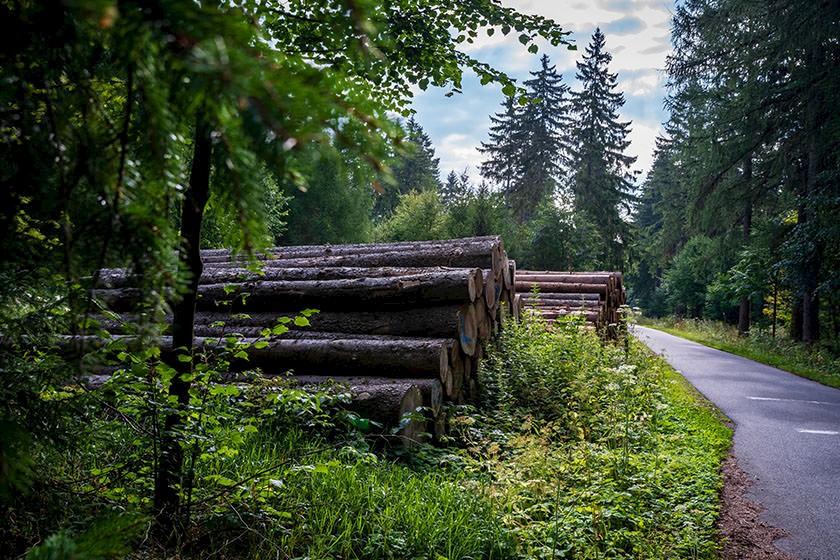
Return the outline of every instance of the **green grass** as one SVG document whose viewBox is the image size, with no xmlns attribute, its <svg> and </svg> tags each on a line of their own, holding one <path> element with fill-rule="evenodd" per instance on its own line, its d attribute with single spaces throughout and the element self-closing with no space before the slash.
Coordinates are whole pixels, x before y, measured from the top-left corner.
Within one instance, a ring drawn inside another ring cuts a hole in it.
<svg viewBox="0 0 840 560">
<path fill-rule="evenodd" d="M 831 387 L 840 388 L 840 357 L 834 356 L 827 350 L 818 346 L 811 346 L 793 341 L 783 336 L 773 338 L 766 333 L 757 330 L 748 337 L 738 337 L 737 329 L 719 322 L 684 319 L 662 319 L 658 320 L 646 319 L 641 324 L 721 350 L 781 369 L 818 382 Z"/>
<path fill-rule="evenodd" d="M 277 399 L 225 392 L 208 409 L 222 419 L 198 439 L 205 450 L 196 464 L 191 523 L 180 558 L 383 559 L 555 559 L 624 558 L 715 559 L 718 547 L 714 525 L 718 513 L 719 467 L 732 436 L 714 410 L 699 399 L 683 379 L 639 343 L 606 344 L 575 322 L 562 323 L 551 332 L 535 321 L 507 325 L 496 349 L 490 350 L 481 374 L 483 393 L 477 406 L 452 409 L 450 445 L 443 447 L 424 446 L 398 454 L 383 452 L 376 440 L 349 432 L 325 397 L 291 392 Z M 147 451 L 120 417 L 92 418 L 79 433 L 81 444 L 59 453 L 44 449 L 41 460 L 50 463 L 49 502 L 63 504 L 47 529 L 69 528 L 68 538 L 81 533 L 100 512 L 150 513 Z M 163 558 L 163 552 L 141 532 L 128 558 Z M 265 419 L 237 421 L 228 405 L 243 413 L 243 402 Z M 20 536 L 31 528 L 11 527 Z M 18 512 L 16 519 L 37 519 Z M 33 497 L 33 513 L 38 513 L 38 500 Z"/>
<path fill-rule="evenodd" d="M 598 344 L 590 334 L 572 328 L 543 334 L 534 325 L 524 325 L 524 333 L 508 332 L 502 339 L 503 356 L 491 356 L 487 374 L 495 374 L 500 407 L 508 422 L 521 423 L 510 439 L 488 452 L 484 463 L 492 474 L 504 509 L 502 519 L 518 537 L 522 558 L 716 558 L 717 546 L 714 525 L 718 512 L 719 466 L 732 438 L 716 411 L 697 399 L 693 388 L 661 360 L 633 341 L 628 347 Z M 561 395 L 562 406 L 546 410 L 537 387 L 550 387 Z M 562 367 L 544 369 L 540 355 L 562 356 Z M 524 377 L 533 390 L 516 395 Z M 514 363 L 520 368 L 517 373 L 508 369 Z"/>
</svg>

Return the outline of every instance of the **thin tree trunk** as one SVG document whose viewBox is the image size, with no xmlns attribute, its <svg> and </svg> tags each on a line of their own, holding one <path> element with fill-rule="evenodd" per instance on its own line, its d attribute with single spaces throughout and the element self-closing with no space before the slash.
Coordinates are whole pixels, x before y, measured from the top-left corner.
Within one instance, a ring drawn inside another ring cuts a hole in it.
<svg viewBox="0 0 840 560">
<path fill-rule="evenodd" d="M 751 312 L 750 297 L 747 293 L 741 296 L 739 308 L 738 331 L 739 337 L 743 337 L 748 336 L 751 326 Z M 742 241 L 744 246 L 748 245 L 751 233 L 753 208 L 751 199 L 749 193 L 746 197 L 743 220 Z M 748 192 L 752 178 L 752 157 L 747 157 L 744 163 L 743 176 L 743 180 Z"/>
<path fill-rule="evenodd" d="M 189 184 L 182 203 L 180 260 L 190 277 L 180 299 L 173 306 L 173 318 L 172 333 L 174 348 L 185 348 L 183 352 L 192 356 L 193 351 L 195 307 L 198 284 L 202 271 L 202 264 L 200 256 L 200 237 L 203 214 L 209 195 L 211 156 L 210 125 L 200 116 L 197 122 Z M 182 362 L 174 353 L 169 364 L 177 373 L 170 384 L 169 395 L 176 398 L 177 408 L 165 416 L 154 489 L 154 508 L 158 531 L 171 544 L 177 543 L 183 533 L 188 516 L 182 511 L 179 488 L 183 478 L 184 454 L 180 444 L 178 433 L 182 424 L 182 414 L 189 405 L 190 382 L 186 379 L 192 372 L 192 360 Z"/>
<path fill-rule="evenodd" d="M 815 194 L 817 189 L 817 177 L 821 171 L 822 165 L 820 154 L 820 140 L 822 124 L 823 102 L 819 88 L 809 88 L 806 112 L 807 157 L 807 171 L 800 211 L 800 223 L 815 221 L 817 217 L 808 212 L 807 205 L 809 198 Z M 819 297 L 816 292 L 819 281 L 822 245 L 814 238 L 814 248 L 804 264 L 804 283 L 802 296 L 802 342 L 812 342 L 820 339 L 819 312 Z M 822 45 L 818 42 L 811 46 L 808 62 L 813 72 L 820 72 L 824 66 L 825 56 Z"/>
</svg>

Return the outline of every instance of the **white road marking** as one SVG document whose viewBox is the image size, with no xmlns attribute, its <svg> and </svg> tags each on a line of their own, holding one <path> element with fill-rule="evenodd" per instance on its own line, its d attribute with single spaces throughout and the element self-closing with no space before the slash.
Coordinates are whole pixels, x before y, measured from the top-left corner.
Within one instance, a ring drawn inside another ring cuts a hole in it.
<svg viewBox="0 0 840 560">
<path fill-rule="evenodd" d="M 797 429 L 797 432 L 805 434 L 831 435 L 840 435 L 840 432 L 836 431 L 824 430 Z"/>
<path fill-rule="evenodd" d="M 821 401 L 809 400 L 791 399 L 781 398 L 763 397 L 749 396 L 745 398 L 750 400 L 763 401 L 785 402 L 800 403 L 822 405 L 836 406 L 840 406 L 840 403 L 827 402 Z"/>
</svg>

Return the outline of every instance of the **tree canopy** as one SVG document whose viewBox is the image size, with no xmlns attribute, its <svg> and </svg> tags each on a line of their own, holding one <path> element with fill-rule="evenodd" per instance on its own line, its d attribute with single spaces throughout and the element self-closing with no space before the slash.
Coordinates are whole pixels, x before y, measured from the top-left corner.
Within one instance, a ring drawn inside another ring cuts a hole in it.
<svg viewBox="0 0 840 560">
<path fill-rule="evenodd" d="M 739 330 L 748 334 L 751 317 L 759 319 L 764 297 L 773 297 L 773 310 L 782 299 L 790 302 L 789 332 L 793 338 L 805 341 L 820 340 L 824 319 L 832 317 L 836 290 L 840 238 L 830 216 L 837 215 L 840 115 L 833 94 L 840 86 L 835 70 L 840 53 L 836 39 L 840 13 L 837 3 L 796 1 L 772 2 L 690 0 L 679 5 L 674 16 L 673 33 L 674 51 L 668 60 L 670 118 L 655 167 L 646 185 L 647 210 L 662 216 L 651 240 L 667 253 L 660 263 L 667 269 L 669 259 L 696 234 L 720 240 L 728 271 L 715 282 L 714 299 L 725 291 L 740 295 Z"/>
</svg>

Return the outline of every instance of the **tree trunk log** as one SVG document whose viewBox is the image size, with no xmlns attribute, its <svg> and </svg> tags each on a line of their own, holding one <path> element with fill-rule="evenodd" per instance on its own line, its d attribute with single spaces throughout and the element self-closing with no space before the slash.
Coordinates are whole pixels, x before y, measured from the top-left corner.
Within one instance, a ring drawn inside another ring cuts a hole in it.
<svg viewBox="0 0 840 560">
<path fill-rule="evenodd" d="M 420 390 L 422 397 L 422 406 L 428 408 L 432 416 L 437 416 L 440 412 L 442 405 L 442 390 L 440 381 L 421 378 L 396 380 L 392 378 L 364 376 L 310 376 L 292 376 L 288 378 L 289 381 L 300 385 L 316 385 L 321 386 L 332 383 L 349 386 L 355 395 L 356 388 L 363 389 L 367 387 L 384 385 L 409 384 L 415 386 Z"/>
<path fill-rule="evenodd" d="M 565 282 L 533 282 L 523 281 L 521 275 L 517 275 L 516 285 L 516 292 L 521 292 L 528 293 L 535 286 L 539 289 L 540 293 L 597 293 L 606 296 L 608 291 L 606 284 L 592 284 L 576 282 L 575 283 Z"/>
<path fill-rule="evenodd" d="M 285 281 L 326 280 L 412 276 L 433 273 L 444 273 L 459 269 L 443 267 L 326 267 L 284 268 L 259 266 L 257 271 L 241 267 L 218 267 L 206 263 L 199 284 L 235 284 L 256 281 Z M 127 288 L 136 286 L 139 279 L 127 268 L 100 269 L 96 288 Z"/>
<path fill-rule="evenodd" d="M 273 260 L 293 258 L 314 258 L 338 256 L 356 256 L 396 251 L 419 252 L 432 250 L 445 251 L 457 248 L 462 251 L 483 255 L 489 258 L 495 247 L 500 247 L 502 242 L 499 236 L 488 236 L 442 240 L 400 242 L 351 244 L 273 247 L 260 254 L 256 255 L 261 260 Z M 233 260 L 244 261 L 242 256 L 233 256 L 228 249 L 202 251 L 202 258 L 207 262 L 229 262 Z"/>
<path fill-rule="evenodd" d="M 519 271 L 516 277 L 518 281 L 532 283 L 571 283 L 602 284 L 612 286 L 615 282 L 613 275 L 599 274 L 582 274 L 554 273 L 550 274 L 544 273 L 533 273 L 529 271 Z"/>
<path fill-rule="evenodd" d="M 543 301 L 560 300 L 572 302 L 583 302 L 597 304 L 603 304 L 600 294 L 594 293 L 540 293 L 535 295 L 530 293 L 523 293 L 521 295 L 525 303 L 529 305 L 533 303 L 537 303 Z"/>
<path fill-rule="evenodd" d="M 368 309 L 372 305 L 407 307 L 418 307 L 438 303 L 448 303 L 472 301 L 476 293 L 476 271 L 468 269 L 460 269 L 444 272 L 408 276 L 308 281 L 259 281 L 236 284 L 211 284 L 198 286 L 198 308 L 202 310 L 227 309 L 233 312 L 244 310 L 291 309 L 309 307 L 327 307 L 332 310 Z M 130 310 L 138 300 L 139 291 L 134 288 L 94 290 L 94 295 L 110 308 L 117 311 Z"/>
<path fill-rule="evenodd" d="M 492 256 L 483 252 L 465 250 L 457 247 L 445 247 L 440 249 L 402 250 L 398 249 L 385 252 L 314 257 L 294 257 L 262 261 L 258 262 L 260 266 L 267 268 L 328 267 L 467 267 L 492 268 Z M 212 264 L 213 268 L 230 267 L 241 267 L 241 263 L 220 262 Z"/>
<path fill-rule="evenodd" d="M 264 348 L 257 348 L 255 343 L 260 341 L 251 337 L 242 340 L 253 345 L 246 349 L 248 360 L 232 360 L 231 367 L 238 370 L 259 367 L 266 373 L 279 374 L 292 369 L 297 374 L 332 375 L 363 375 L 404 378 L 422 377 L 440 379 L 448 367 L 448 352 L 452 341 L 445 339 L 437 339 L 360 336 L 356 338 L 336 333 L 329 337 L 269 340 Z M 206 339 L 196 338 L 196 347 L 217 346 Z M 166 340 L 164 336 L 163 347 L 167 351 Z"/>
</svg>

